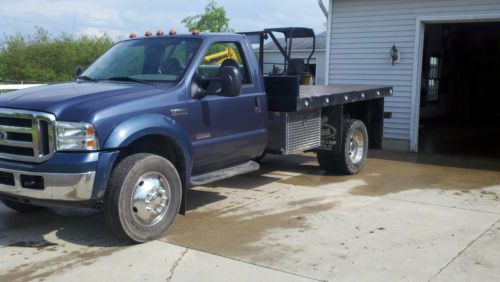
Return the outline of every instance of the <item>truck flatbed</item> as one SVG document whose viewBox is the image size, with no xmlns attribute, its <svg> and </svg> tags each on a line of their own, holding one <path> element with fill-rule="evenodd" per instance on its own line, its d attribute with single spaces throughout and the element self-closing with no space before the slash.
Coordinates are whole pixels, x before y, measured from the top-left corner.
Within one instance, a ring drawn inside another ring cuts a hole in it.
<svg viewBox="0 0 500 282">
<path fill-rule="evenodd" d="M 313 109 L 349 103 L 374 99 L 390 96 L 392 96 L 392 87 L 382 86 L 356 85 L 330 85 L 326 86 L 304 85 L 287 89 L 282 84 L 279 88 L 268 87 L 268 107 L 270 111 L 290 112 Z"/>
</svg>

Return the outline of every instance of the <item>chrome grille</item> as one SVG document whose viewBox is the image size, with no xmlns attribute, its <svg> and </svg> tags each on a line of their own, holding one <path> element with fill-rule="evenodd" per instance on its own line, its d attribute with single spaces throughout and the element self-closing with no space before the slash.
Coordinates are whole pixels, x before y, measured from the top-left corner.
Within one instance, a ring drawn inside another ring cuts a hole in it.
<svg viewBox="0 0 500 282">
<path fill-rule="evenodd" d="M 9 160 L 40 163 L 50 158 L 54 152 L 54 130 L 55 116 L 50 114 L 37 112 L 13 109 L 0 109 L 0 158 Z"/>
</svg>

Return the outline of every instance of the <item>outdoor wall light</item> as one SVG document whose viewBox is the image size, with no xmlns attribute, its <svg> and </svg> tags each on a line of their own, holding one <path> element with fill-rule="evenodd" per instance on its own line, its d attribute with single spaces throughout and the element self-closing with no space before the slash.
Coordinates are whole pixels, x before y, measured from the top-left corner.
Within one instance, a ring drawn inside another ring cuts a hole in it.
<svg viewBox="0 0 500 282">
<path fill-rule="evenodd" d="M 394 63 L 398 63 L 400 59 L 400 55 L 399 51 L 395 45 L 394 43 L 390 51 L 390 55 L 393 67 L 396 64 Z"/>
</svg>

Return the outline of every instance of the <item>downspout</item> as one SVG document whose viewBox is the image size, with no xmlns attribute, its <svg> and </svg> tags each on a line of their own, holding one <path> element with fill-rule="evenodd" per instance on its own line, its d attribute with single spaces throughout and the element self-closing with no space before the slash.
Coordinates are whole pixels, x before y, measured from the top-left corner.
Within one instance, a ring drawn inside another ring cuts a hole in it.
<svg viewBox="0 0 500 282">
<path fill-rule="evenodd" d="M 323 0 L 318 0 L 318 3 L 320 7 L 325 14 L 327 18 L 326 32 L 326 36 L 325 61 L 325 85 L 329 85 L 330 79 L 329 75 L 330 71 L 330 58 L 331 38 L 332 28 L 333 6 L 333 0 L 328 0 L 329 2 L 329 9 L 326 9 L 322 1 Z"/>
</svg>

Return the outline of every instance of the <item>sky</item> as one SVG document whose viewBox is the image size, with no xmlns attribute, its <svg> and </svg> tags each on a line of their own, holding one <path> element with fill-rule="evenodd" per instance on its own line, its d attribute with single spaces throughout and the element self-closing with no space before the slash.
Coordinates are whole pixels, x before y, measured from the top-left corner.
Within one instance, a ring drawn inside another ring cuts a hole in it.
<svg viewBox="0 0 500 282">
<path fill-rule="evenodd" d="M 0 34 L 12 35 L 16 33 L 27 34 L 33 34 L 36 26 L 45 28 L 53 35 L 58 35 L 64 32 L 77 35 L 99 35 L 107 34 L 116 39 L 126 38 L 131 32 L 141 34 L 147 30 L 155 32 L 158 28 L 167 31 L 172 27 L 180 33 L 188 30 L 180 23 L 183 18 L 202 13 L 207 2 L 206 0 L 157 0 L 143 1 L 121 0 L 105 0 L 101 1 L 85 0 L 0 0 Z M 253 31 L 271 27 L 303 26 L 313 28 L 317 34 L 324 31 L 326 19 L 315 0 L 217 0 L 218 4 L 226 9 L 227 16 L 230 20 L 230 27 L 237 31 Z"/>
</svg>

